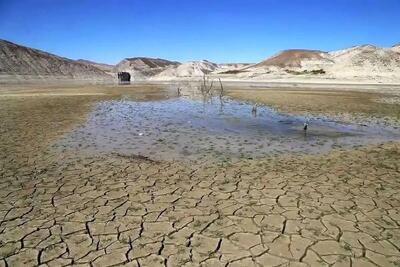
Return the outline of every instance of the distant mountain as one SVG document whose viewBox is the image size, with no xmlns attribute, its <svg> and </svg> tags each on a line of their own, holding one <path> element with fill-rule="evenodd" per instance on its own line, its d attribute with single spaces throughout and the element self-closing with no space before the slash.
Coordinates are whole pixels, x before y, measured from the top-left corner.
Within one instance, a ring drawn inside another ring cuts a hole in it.
<svg viewBox="0 0 400 267">
<path fill-rule="evenodd" d="M 356 46 L 346 49 L 329 52 L 329 58 L 335 63 L 327 68 L 327 71 L 336 76 L 343 77 L 351 75 L 365 77 L 400 77 L 400 54 L 389 48 L 383 48 L 372 45 L 359 45 L 361 46 Z"/>
<path fill-rule="evenodd" d="M 254 64 L 250 63 L 222 63 L 217 65 L 219 66 L 217 67 L 224 69 L 236 69 L 246 67 Z"/>
<path fill-rule="evenodd" d="M 392 47 L 392 51 L 394 51 L 398 53 L 400 53 L 400 43 L 397 44 Z"/>
<path fill-rule="evenodd" d="M 134 80 L 153 80 L 196 79 L 208 74 L 214 78 L 221 78 L 237 80 L 251 80 L 302 79 L 311 80 L 315 78 L 319 80 L 326 79 L 332 81 L 336 79 L 350 81 L 385 82 L 400 83 L 400 44 L 387 48 L 378 47 L 373 45 L 360 45 L 340 50 L 327 52 L 318 50 L 296 49 L 284 50 L 256 64 L 234 63 L 216 64 L 206 60 L 181 63 L 164 59 L 143 57 L 125 58 L 115 66 L 81 59 L 73 60 L 35 49 L 30 48 L 0 39 L 0 82 L 16 81 L 21 82 L 32 80 L 66 80 L 105 81 L 116 81 L 115 73 L 120 71 L 129 72 Z"/>
<path fill-rule="evenodd" d="M 264 79 L 259 76 L 267 77 L 276 74 L 289 76 L 294 75 L 301 78 L 301 75 L 316 76 L 330 78 L 358 79 L 371 80 L 382 80 L 382 78 L 395 81 L 400 79 L 400 46 L 395 46 L 391 48 L 383 48 L 371 45 L 360 45 L 349 48 L 335 51 L 327 52 L 316 50 L 307 50 L 303 49 L 285 50 L 257 64 L 244 68 L 247 72 L 242 74 L 242 78 L 251 78 Z"/>
<path fill-rule="evenodd" d="M 85 80 L 110 80 L 112 77 L 96 67 L 52 54 L 39 50 L 26 47 L 4 40 L 0 40 L 0 79 L 17 79 L 21 80 L 38 79 L 62 79 Z"/>
<path fill-rule="evenodd" d="M 291 49 L 289 50 L 285 50 L 280 52 L 261 62 L 253 66 L 256 67 L 269 66 L 275 66 L 284 68 L 287 67 L 301 67 L 302 62 L 306 60 L 316 60 L 314 59 L 320 60 L 325 58 L 327 53 L 322 51 L 317 50 L 295 49 Z"/>
<path fill-rule="evenodd" d="M 175 61 L 171 61 L 163 59 L 156 58 L 138 57 L 133 58 L 128 58 L 124 59 L 120 62 L 114 67 L 114 72 L 120 72 L 122 71 L 130 73 L 134 79 L 146 79 L 151 76 L 157 75 L 169 67 L 177 66 L 181 63 Z"/>
<path fill-rule="evenodd" d="M 77 62 L 93 66 L 105 72 L 112 72 L 115 66 L 113 65 L 101 63 L 99 63 L 87 60 L 82 59 L 78 59 Z"/>
<path fill-rule="evenodd" d="M 215 73 L 218 74 L 234 74 L 240 72 L 244 69 L 255 64 L 250 63 L 221 63 L 223 64 L 218 64 L 218 68 Z"/>
<path fill-rule="evenodd" d="M 209 74 L 218 69 L 218 65 L 206 60 L 200 61 L 191 61 L 180 64 L 181 65 L 172 66 L 168 68 L 154 77 L 154 79 L 172 79 L 176 77 L 201 77 L 205 75 Z"/>
</svg>

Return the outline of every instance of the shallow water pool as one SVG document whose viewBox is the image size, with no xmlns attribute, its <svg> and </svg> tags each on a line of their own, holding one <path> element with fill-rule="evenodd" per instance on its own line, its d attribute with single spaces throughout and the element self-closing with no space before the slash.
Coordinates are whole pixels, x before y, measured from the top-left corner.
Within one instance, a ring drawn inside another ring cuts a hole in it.
<svg viewBox="0 0 400 267">
<path fill-rule="evenodd" d="M 351 124 L 332 120 L 327 117 L 307 117 L 284 114 L 278 112 L 266 106 L 258 106 L 255 113 L 251 104 L 230 99 L 221 100 L 217 98 L 204 101 L 182 97 L 163 100 L 142 102 L 128 99 L 113 101 L 105 101 L 97 103 L 88 118 L 87 122 L 66 135 L 54 145 L 54 149 L 65 150 L 73 150 L 90 153 L 116 153 L 128 156 L 133 155 L 139 155 L 155 160 L 194 160 L 216 158 L 220 159 L 241 158 L 253 158 L 285 153 L 313 153 L 326 152 L 334 148 L 354 147 L 367 144 L 373 144 L 400 139 L 400 134 L 391 128 L 374 125 L 367 125 Z M 303 131 L 303 125 L 307 120 L 310 124 L 307 131 Z"/>
</svg>

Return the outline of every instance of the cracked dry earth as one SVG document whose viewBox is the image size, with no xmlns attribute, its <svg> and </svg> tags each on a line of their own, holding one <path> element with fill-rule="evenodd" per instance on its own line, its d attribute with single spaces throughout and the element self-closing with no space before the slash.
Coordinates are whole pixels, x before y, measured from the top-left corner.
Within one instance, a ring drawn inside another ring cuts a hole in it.
<svg viewBox="0 0 400 267">
<path fill-rule="evenodd" d="M 214 163 L 157 162 L 141 157 L 132 157 L 115 154 L 74 155 L 63 152 L 58 154 L 46 148 L 47 142 L 63 133 L 66 126 L 76 123 L 73 117 L 82 110 L 82 114 L 87 111 L 86 99 L 64 98 L 32 98 L 2 101 L 0 107 L 1 122 L 0 137 L 0 267 L 31 266 L 305 266 L 400 266 L 400 143 L 390 143 L 351 150 L 338 150 L 322 155 L 284 155 L 261 159 Z"/>
<path fill-rule="evenodd" d="M 399 189 L 400 147 L 397 143 L 351 151 L 333 152 L 325 156 L 289 156 L 258 160 L 246 160 L 233 165 L 227 164 L 194 166 L 175 162 L 153 162 L 145 159 L 112 155 L 77 157 L 73 155 L 51 156 L 35 162 L 35 168 L 28 166 L 15 169 L 2 166 L 0 219 L 0 266 L 60 266 L 67 265 L 102 266 L 301 266 L 400 266 L 400 204 Z"/>
</svg>

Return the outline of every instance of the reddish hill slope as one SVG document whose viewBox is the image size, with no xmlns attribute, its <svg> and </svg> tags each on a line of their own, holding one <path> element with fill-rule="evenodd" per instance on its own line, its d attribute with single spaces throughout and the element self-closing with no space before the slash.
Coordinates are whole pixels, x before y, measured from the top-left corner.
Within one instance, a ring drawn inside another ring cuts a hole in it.
<svg viewBox="0 0 400 267">
<path fill-rule="evenodd" d="M 322 59 L 327 52 L 316 50 L 295 49 L 286 50 L 282 51 L 275 55 L 253 66 L 256 67 L 269 66 L 275 66 L 284 68 L 287 67 L 301 67 L 302 60 L 311 59 Z"/>
</svg>

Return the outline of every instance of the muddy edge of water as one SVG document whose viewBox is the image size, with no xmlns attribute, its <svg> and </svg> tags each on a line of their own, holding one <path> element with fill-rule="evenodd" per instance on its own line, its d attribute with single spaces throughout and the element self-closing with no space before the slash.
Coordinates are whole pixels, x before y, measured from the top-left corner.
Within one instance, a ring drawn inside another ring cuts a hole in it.
<svg viewBox="0 0 400 267">
<path fill-rule="evenodd" d="M 393 128 L 373 125 L 362 125 L 337 122 L 325 117 L 309 117 L 281 114 L 266 106 L 256 106 L 252 111 L 252 105 L 244 102 L 225 98 L 213 98 L 197 100 L 190 97 L 180 97 L 163 100 L 142 102 L 126 97 L 116 101 L 104 101 L 96 104 L 86 123 L 74 130 L 53 146 L 61 151 L 72 150 L 78 152 L 98 153 L 103 152 L 114 152 L 126 155 L 136 155 L 145 156 L 155 160 L 194 160 L 212 158 L 226 159 L 255 158 L 288 153 L 324 153 L 334 148 L 352 148 L 358 146 L 370 144 L 377 144 L 400 139 L 400 135 Z M 303 123 L 309 123 L 307 131 L 303 130 Z"/>
</svg>

